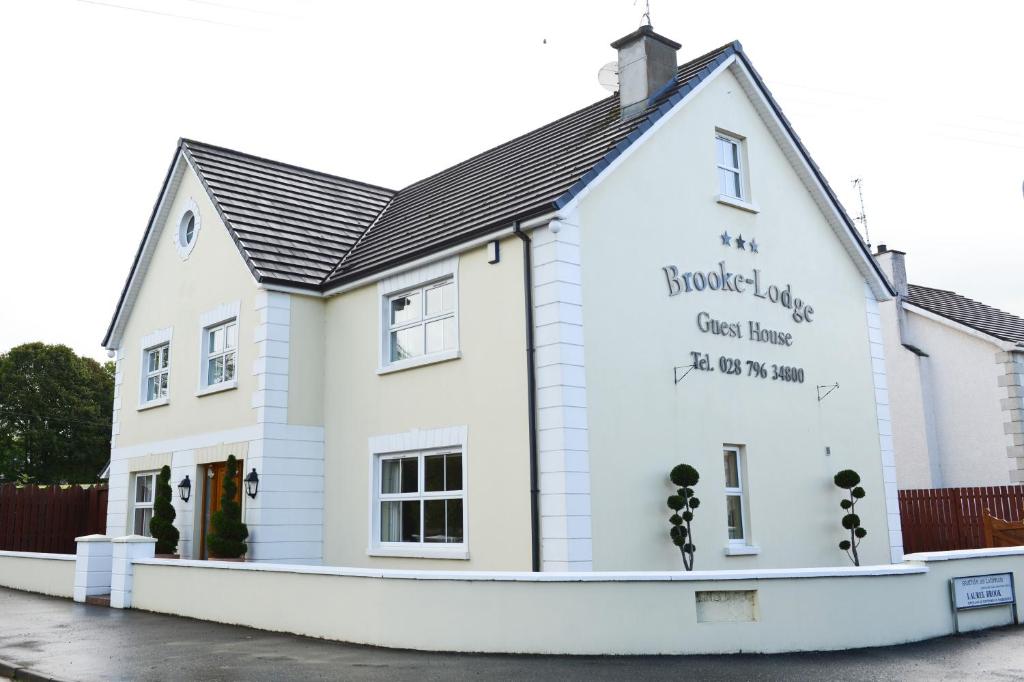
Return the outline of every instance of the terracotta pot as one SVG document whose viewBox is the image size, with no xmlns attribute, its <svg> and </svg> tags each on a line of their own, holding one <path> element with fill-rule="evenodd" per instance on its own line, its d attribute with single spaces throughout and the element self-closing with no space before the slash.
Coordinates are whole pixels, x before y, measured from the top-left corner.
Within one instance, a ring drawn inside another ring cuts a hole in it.
<svg viewBox="0 0 1024 682">
<path fill-rule="evenodd" d="M 180 554 L 155 554 L 153 558 L 162 559 L 180 559 Z"/>
</svg>

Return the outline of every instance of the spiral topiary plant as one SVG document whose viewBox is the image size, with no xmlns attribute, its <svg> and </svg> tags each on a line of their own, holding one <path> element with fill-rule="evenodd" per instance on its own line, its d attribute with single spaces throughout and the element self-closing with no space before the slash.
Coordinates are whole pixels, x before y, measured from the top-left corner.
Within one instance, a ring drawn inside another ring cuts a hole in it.
<svg viewBox="0 0 1024 682">
<path fill-rule="evenodd" d="M 234 455 L 229 455 L 222 489 L 221 506 L 211 517 L 211 530 L 207 536 L 207 545 L 211 558 L 237 558 L 243 556 L 248 549 L 245 541 L 248 536 L 247 525 L 241 522 L 241 510 L 239 502 L 235 499 L 237 492 L 237 461 Z"/>
<path fill-rule="evenodd" d="M 859 486 L 861 479 L 857 472 L 848 469 L 838 472 L 834 477 L 834 482 L 837 487 L 849 491 L 849 497 L 840 501 L 841 508 L 846 512 L 841 521 L 843 528 L 848 530 L 850 534 L 850 539 L 841 541 L 838 546 L 840 550 L 845 551 L 855 566 L 860 566 L 857 549 L 862 539 L 867 535 L 867 530 L 860 526 L 861 521 L 855 510 L 856 503 L 866 495 L 865 490 Z"/>
<path fill-rule="evenodd" d="M 179 532 L 173 523 L 176 517 L 176 513 L 172 504 L 172 492 L 170 484 L 171 471 L 169 466 L 165 465 L 161 469 L 156 478 L 153 507 L 153 513 L 150 523 L 150 535 L 157 540 L 155 554 L 175 555 L 179 538 Z"/>
<path fill-rule="evenodd" d="M 678 487 L 677 493 L 668 497 L 667 506 L 674 511 L 669 520 L 671 525 L 669 534 L 674 545 L 678 547 L 681 553 L 685 570 L 693 571 L 695 547 L 692 534 L 691 525 L 693 518 L 693 510 L 700 506 L 700 501 L 694 494 L 693 488 L 699 480 L 699 472 L 693 467 L 685 463 L 678 465 L 671 470 L 670 477 L 671 482 Z"/>
</svg>

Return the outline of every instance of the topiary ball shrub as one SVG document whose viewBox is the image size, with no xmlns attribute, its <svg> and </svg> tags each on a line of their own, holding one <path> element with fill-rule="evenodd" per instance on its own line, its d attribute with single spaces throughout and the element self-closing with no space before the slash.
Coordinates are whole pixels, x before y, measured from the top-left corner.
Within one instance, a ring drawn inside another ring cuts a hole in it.
<svg viewBox="0 0 1024 682">
<path fill-rule="evenodd" d="M 854 565 L 859 566 L 858 546 L 867 533 L 866 529 L 861 527 L 861 518 L 855 513 L 855 508 L 858 501 L 865 497 L 866 491 L 859 485 L 861 478 L 857 472 L 846 468 L 834 475 L 833 481 L 836 486 L 847 491 L 849 496 L 840 501 L 840 507 L 846 512 L 841 520 L 842 527 L 850 532 L 849 540 L 844 539 L 838 545 L 840 550 L 846 552 Z"/>
<path fill-rule="evenodd" d="M 685 463 L 676 466 L 671 469 L 669 476 L 670 481 L 678 487 L 676 493 L 668 497 L 666 503 L 673 513 L 669 518 L 671 524 L 669 534 L 674 545 L 679 548 L 682 557 L 685 570 L 693 570 L 693 563 L 695 546 L 692 542 L 692 534 L 691 523 L 694 517 L 693 512 L 700 504 L 700 500 L 695 496 L 693 488 L 699 481 L 699 474 L 695 468 Z"/>
<path fill-rule="evenodd" d="M 670 473 L 670 479 L 675 485 L 685 489 L 691 488 L 697 484 L 699 480 L 699 474 L 695 468 L 687 464 L 679 464 L 672 469 Z M 688 489 L 689 496 L 694 492 Z"/>
<path fill-rule="evenodd" d="M 834 482 L 837 487 L 848 490 L 859 484 L 861 479 L 858 473 L 852 470 L 847 469 L 839 472 L 834 476 Z"/>
</svg>

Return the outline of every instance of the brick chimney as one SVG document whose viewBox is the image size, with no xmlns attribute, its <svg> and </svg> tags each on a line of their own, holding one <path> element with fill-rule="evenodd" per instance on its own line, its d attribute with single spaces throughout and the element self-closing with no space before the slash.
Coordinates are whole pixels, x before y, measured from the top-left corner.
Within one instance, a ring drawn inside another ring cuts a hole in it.
<svg viewBox="0 0 1024 682">
<path fill-rule="evenodd" d="M 681 45 L 654 32 L 650 25 L 644 25 L 635 31 L 612 43 L 611 47 L 618 51 L 618 68 L 621 118 L 628 118 L 641 112 L 647 108 L 649 98 L 676 77 L 677 63 L 676 52 Z"/>
</svg>

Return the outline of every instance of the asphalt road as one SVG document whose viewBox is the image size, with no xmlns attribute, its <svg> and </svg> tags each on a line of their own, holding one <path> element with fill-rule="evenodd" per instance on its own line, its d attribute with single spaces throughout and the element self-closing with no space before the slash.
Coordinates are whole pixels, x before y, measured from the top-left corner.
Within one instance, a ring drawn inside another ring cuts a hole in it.
<svg viewBox="0 0 1024 682">
<path fill-rule="evenodd" d="M 894 647 L 810 654 L 634 657 L 569 657 L 445 654 L 386 649 L 324 641 L 131 610 L 110 609 L 0 588 L 0 658 L 48 676 L 70 680 L 507 680 L 543 679 L 574 680 L 670 679 L 703 680 L 1024 680 L 1024 629 L 1012 627 Z"/>
</svg>

